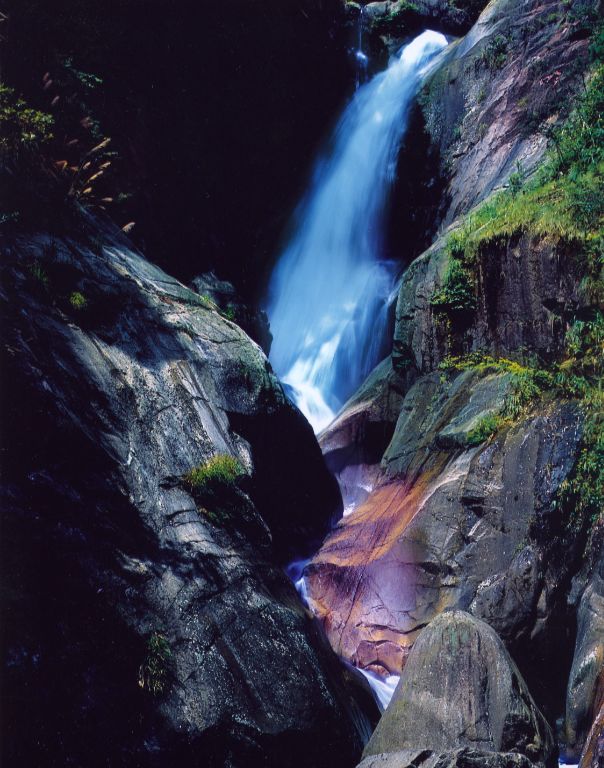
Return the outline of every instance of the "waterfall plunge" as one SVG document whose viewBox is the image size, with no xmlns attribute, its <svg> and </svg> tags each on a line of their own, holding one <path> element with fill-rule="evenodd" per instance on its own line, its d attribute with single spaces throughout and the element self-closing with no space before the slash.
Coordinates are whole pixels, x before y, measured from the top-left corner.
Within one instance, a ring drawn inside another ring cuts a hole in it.
<svg viewBox="0 0 604 768">
<path fill-rule="evenodd" d="M 338 123 L 328 151 L 318 162 L 308 191 L 294 217 L 292 234 L 270 280 L 268 311 L 274 339 L 271 354 L 272 365 L 285 384 L 289 385 L 297 404 L 318 433 L 332 420 L 336 412 L 385 353 L 388 297 L 393 288 L 394 266 L 383 259 L 383 234 L 388 197 L 396 171 L 398 150 L 405 131 L 409 108 L 432 58 L 447 45 L 444 35 L 428 30 L 414 39 L 386 69 L 357 90 Z"/>
</svg>

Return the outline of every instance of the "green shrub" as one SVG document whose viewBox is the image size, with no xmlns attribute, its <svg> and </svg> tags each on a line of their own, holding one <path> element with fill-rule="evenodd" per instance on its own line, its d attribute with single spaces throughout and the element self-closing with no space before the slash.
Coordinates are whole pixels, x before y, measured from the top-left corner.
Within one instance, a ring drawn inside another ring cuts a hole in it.
<svg viewBox="0 0 604 768">
<path fill-rule="evenodd" d="M 218 454 L 187 473 L 184 478 L 186 483 L 192 490 L 201 491 L 211 491 L 223 487 L 234 487 L 239 479 L 244 475 L 245 471 L 240 461 L 235 457 L 225 454 Z"/>
<path fill-rule="evenodd" d="M 156 696 L 164 692 L 168 681 L 169 663 L 172 654 L 167 640 L 164 635 L 158 632 L 154 632 L 147 641 L 147 652 L 144 660 L 139 668 L 138 683 L 140 687 L 148 691 L 153 695 Z"/>
<path fill-rule="evenodd" d="M 0 159 L 4 165 L 15 162 L 26 151 L 33 151 L 39 149 L 53 138 L 52 132 L 54 120 L 51 115 L 32 108 L 22 99 L 16 96 L 14 90 L 0 83 Z"/>
<path fill-rule="evenodd" d="M 210 297 L 209 295 L 205 294 L 200 294 L 199 297 L 199 304 L 204 307 L 208 309 L 216 309 L 216 305 Z"/>
</svg>

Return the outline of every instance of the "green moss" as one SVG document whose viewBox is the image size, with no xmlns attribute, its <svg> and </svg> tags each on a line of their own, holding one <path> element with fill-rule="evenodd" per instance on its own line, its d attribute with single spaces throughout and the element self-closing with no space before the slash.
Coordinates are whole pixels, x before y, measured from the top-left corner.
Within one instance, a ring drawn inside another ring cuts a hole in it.
<svg viewBox="0 0 604 768">
<path fill-rule="evenodd" d="M 479 61 L 490 70 L 497 70 L 503 67 L 507 58 L 508 42 L 507 38 L 502 35 L 498 35 L 491 39 L 482 51 L 480 56 Z"/>
<path fill-rule="evenodd" d="M 193 490 L 200 491 L 216 490 L 220 487 L 234 487 L 239 479 L 244 475 L 245 471 L 240 461 L 235 457 L 225 454 L 219 454 L 189 471 L 184 478 L 187 485 Z"/>
<path fill-rule="evenodd" d="M 88 304 L 87 300 L 83 294 L 77 291 L 75 291 L 70 294 L 69 299 L 70 304 L 73 309 L 77 311 L 82 311 L 86 308 Z"/>
<path fill-rule="evenodd" d="M 407 0 L 399 0 L 398 5 L 389 13 L 388 18 L 389 21 L 395 21 L 400 20 L 404 16 L 411 13 L 417 13 L 419 9 L 416 4 Z"/>
<path fill-rule="evenodd" d="M 461 226 L 448 237 L 447 250 L 460 255 L 465 264 L 474 262 L 483 245 L 521 233 L 543 236 L 551 236 L 578 244 L 592 263 L 592 270 L 602 269 L 602 224 L 604 217 L 604 65 L 598 64 L 576 109 L 563 126 L 552 134 L 552 145 L 545 162 L 531 183 L 522 183 L 521 169 L 511 176 L 509 188 L 494 195 L 466 217 Z"/>
<path fill-rule="evenodd" d="M 138 683 L 141 688 L 150 692 L 152 695 L 157 696 L 165 691 L 168 681 L 169 664 L 172 654 L 168 642 L 164 635 L 158 632 L 154 632 L 147 640 L 146 649 L 146 656 L 139 668 Z"/>
<path fill-rule="evenodd" d="M 397 4 L 390 9 L 388 13 L 382 16 L 375 16 L 370 22 L 371 30 L 380 33 L 387 33 L 394 27 L 400 29 L 405 27 L 413 14 L 416 14 L 419 10 L 416 4 L 407 0 L 400 0 Z"/>
<path fill-rule="evenodd" d="M 459 258 L 449 255 L 448 262 L 441 289 L 435 292 L 431 299 L 431 305 L 441 311 L 452 312 L 471 311 L 476 308 L 475 280 L 472 272 Z"/>
<path fill-rule="evenodd" d="M 443 371 L 448 372 L 472 369 L 484 373 L 506 373 L 511 375 L 511 382 L 509 391 L 505 398 L 503 407 L 500 414 L 499 428 L 505 421 L 517 419 L 537 400 L 547 391 L 552 389 L 555 385 L 555 375 L 551 372 L 540 368 L 535 365 L 524 365 L 518 362 L 504 358 L 496 358 L 480 352 L 475 352 L 465 356 L 445 358 L 439 367 Z"/>
<path fill-rule="evenodd" d="M 505 420 L 500 415 L 494 414 L 487 414 L 480 419 L 476 426 L 468 434 L 466 443 L 470 446 L 478 445 L 493 436 L 501 427 Z"/>
</svg>

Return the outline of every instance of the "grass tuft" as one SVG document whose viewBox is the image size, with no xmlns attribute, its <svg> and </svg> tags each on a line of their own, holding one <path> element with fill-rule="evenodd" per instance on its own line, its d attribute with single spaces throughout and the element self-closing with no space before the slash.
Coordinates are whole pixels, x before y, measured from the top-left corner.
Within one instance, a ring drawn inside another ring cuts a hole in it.
<svg viewBox="0 0 604 768">
<path fill-rule="evenodd" d="M 234 487 L 238 481 L 245 473 L 244 467 L 238 459 L 226 454 L 218 454 L 188 472 L 184 478 L 187 485 L 194 491 L 214 490 L 220 487 Z"/>
</svg>

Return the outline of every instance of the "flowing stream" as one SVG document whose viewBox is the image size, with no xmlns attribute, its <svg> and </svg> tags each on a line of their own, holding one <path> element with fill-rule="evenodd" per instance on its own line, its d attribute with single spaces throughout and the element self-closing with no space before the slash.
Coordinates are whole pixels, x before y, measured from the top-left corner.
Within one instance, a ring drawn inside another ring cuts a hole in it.
<svg viewBox="0 0 604 768">
<path fill-rule="evenodd" d="M 386 69 L 358 88 L 338 123 L 327 149 L 318 160 L 308 189 L 293 218 L 290 237 L 276 265 L 269 284 L 268 314 L 274 338 L 270 362 L 317 433 L 328 425 L 342 405 L 387 352 L 388 299 L 393 289 L 395 265 L 384 258 L 384 233 L 389 195 L 396 173 L 398 151 L 406 129 L 408 113 L 419 86 L 436 54 L 448 44 L 444 35 L 426 30 L 407 45 Z"/>
</svg>

